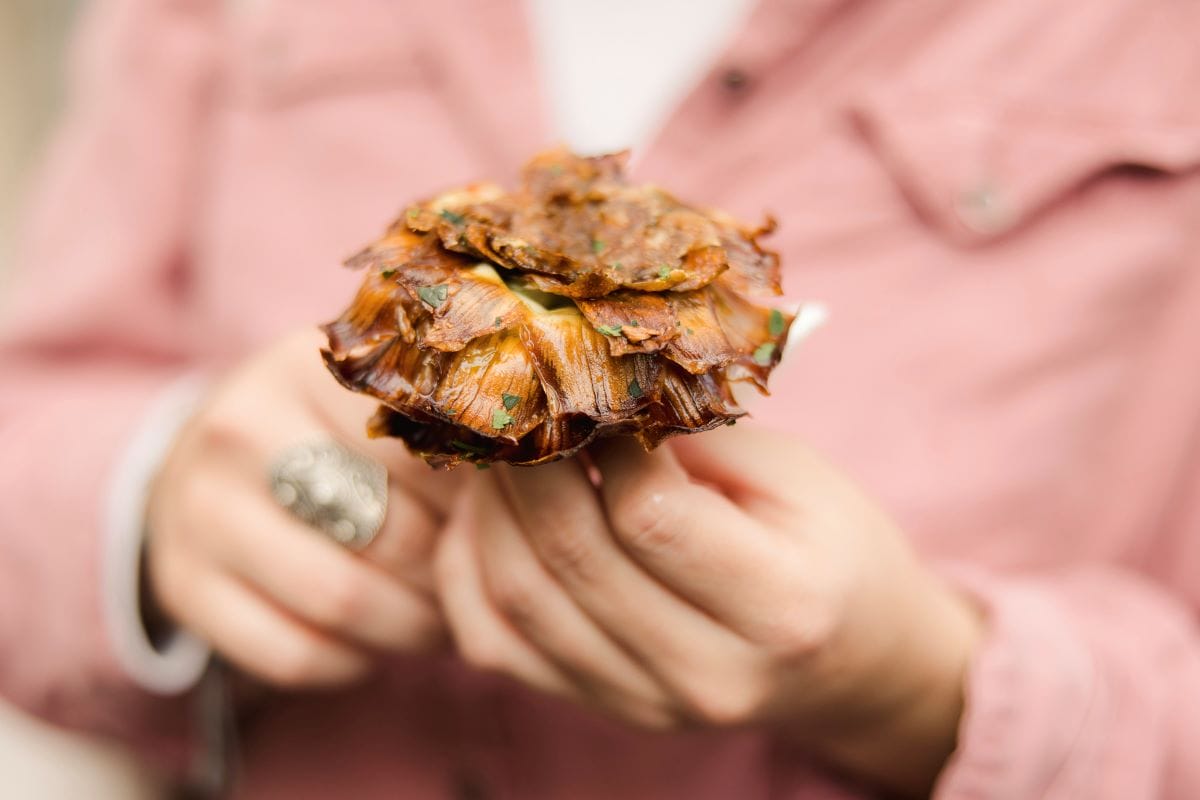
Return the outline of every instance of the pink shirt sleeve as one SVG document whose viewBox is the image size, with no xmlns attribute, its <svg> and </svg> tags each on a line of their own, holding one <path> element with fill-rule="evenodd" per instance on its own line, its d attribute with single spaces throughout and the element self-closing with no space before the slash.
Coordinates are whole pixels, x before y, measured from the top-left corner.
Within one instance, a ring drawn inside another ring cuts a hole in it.
<svg viewBox="0 0 1200 800">
<path fill-rule="evenodd" d="M 122 671 L 103 621 L 101 586 L 101 527 L 111 472 L 147 408 L 164 387 L 193 366 L 195 349 L 184 333 L 187 264 L 185 244 L 215 47 L 215 2 L 166 3 L 153 0 L 107 0 L 95 3 L 84 21 L 72 67 L 70 112 L 52 149 L 26 228 L 12 307 L 6 310 L 0 345 L 0 477 L 6 500 L 0 504 L 0 693 L 57 723 L 126 738 L 166 764 L 180 764 L 191 744 L 186 696 L 169 700 L 146 694 Z"/>
<path fill-rule="evenodd" d="M 961 582 L 984 603 L 991 631 L 972 668 L 958 750 L 940 779 L 936 800 L 985 800 L 1007 798 L 1089 798 L 1096 800 L 1152 800 L 1195 797 L 1200 791 L 1200 770 L 1187 751 L 1200 736 L 1200 641 L 1189 611 L 1153 583 L 1117 569 L 1094 567 L 1034 578 L 1003 578 L 974 574 Z"/>
</svg>

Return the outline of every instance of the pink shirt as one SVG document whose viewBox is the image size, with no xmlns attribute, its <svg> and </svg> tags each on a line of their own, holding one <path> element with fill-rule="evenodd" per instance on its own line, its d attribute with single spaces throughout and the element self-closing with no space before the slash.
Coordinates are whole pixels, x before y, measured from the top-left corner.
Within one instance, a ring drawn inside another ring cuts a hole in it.
<svg viewBox="0 0 1200 800">
<path fill-rule="evenodd" d="M 751 217 L 769 208 L 784 222 L 776 238 L 792 299 L 819 299 L 832 309 L 831 323 L 800 349 L 758 419 L 806 437 L 859 479 L 901 523 L 921 551 L 989 609 L 989 635 L 970 673 L 959 749 L 939 781 L 938 798 L 1192 798 L 1200 795 L 1200 636 L 1200 167 L 1200 6 L 1178 0 L 1111 0 L 1050 4 L 1028 0 L 767 0 L 641 158 L 638 171 L 687 197 Z M 120 670 L 100 620 L 99 519 L 108 473 L 154 395 L 183 371 L 235 359 L 284 330 L 332 317 L 360 278 L 335 265 L 378 233 L 405 200 L 473 178 L 506 177 L 546 140 L 519 3 L 457 0 L 403 4 L 389 0 L 265 0 L 228 19 L 217 0 L 106 0 L 90 17 L 75 66 L 75 102 L 35 202 L 22 262 L 25 279 L 0 346 L 0 691 L 50 719 L 127 738 L 152 757 L 179 764 L 193 743 L 187 701 L 148 695 Z M 249 709 L 243 729 L 244 797 L 847 798 L 864 796 L 754 730 L 663 736 L 632 732 L 441 658 L 398 663 L 369 685 L 335 695 L 268 695 Z"/>
</svg>

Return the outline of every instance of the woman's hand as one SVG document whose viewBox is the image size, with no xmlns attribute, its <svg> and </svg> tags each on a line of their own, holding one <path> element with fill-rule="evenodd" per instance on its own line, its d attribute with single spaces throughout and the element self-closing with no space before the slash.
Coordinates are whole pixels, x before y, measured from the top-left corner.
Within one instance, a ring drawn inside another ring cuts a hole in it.
<svg viewBox="0 0 1200 800">
<path fill-rule="evenodd" d="M 889 519 L 822 460 L 793 440 L 741 429 L 678 439 L 648 455 L 629 439 L 606 440 L 591 449 L 592 480 L 584 463 L 575 459 L 531 469 L 501 467 L 474 475 L 438 549 L 437 574 L 444 611 L 462 656 L 479 667 L 508 673 L 528 684 L 649 727 L 769 725 L 834 765 L 897 791 L 926 794 L 953 746 L 961 708 L 962 678 L 981 626 L 972 609 L 920 566 Z"/>
<path fill-rule="evenodd" d="M 325 371 L 318 353 L 323 338 L 314 330 L 288 338 L 244 364 L 218 385 L 179 435 L 152 489 L 148 513 L 147 581 L 159 606 L 170 618 L 205 639 L 234 664 L 271 683 L 292 687 L 338 684 L 356 679 L 372 667 L 373 653 L 427 649 L 445 636 L 432 589 L 430 558 L 457 476 L 433 472 L 395 441 L 373 442 L 365 437 L 365 421 L 376 404 L 341 388 Z M 352 553 L 290 515 L 271 497 L 268 469 L 281 450 L 315 436 L 329 436 L 383 463 L 389 470 L 389 507 L 383 527 L 375 540 L 360 553 Z"/>
</svg>

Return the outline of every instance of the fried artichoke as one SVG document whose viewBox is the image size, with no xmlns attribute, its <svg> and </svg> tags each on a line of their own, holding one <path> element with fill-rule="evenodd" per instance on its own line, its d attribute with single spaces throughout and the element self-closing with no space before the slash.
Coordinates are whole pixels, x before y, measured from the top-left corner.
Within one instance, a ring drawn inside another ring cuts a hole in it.
<svg viewBox="0 0 1200 800">
<path fill-rule="evenodd" d="M 769 374 L 779 359 L 794 315 L 760 303 L 756 296 L 780 293 L 778 256 L 760 247 L 758 239 L 772 230 L 773 221 L 751 229 L 722 214 L 692 209 L 656 186 L 634 186 L 623 179 L 625 153 L 584 159 L 559 149 L 536 156 L 525 168 L 522 188 L 510 193 L 493 184 L 476 184 L 412 205 L 381 239 L 346 262 L 368 272 L 352 304 L 338 319 L 324 326 L 329 344 L 322 354 L 330 371 L 346 388 L 378 398 L 382 405 L 368 424 L 369 435 L 398 437 L 435 468 L 498 461 L 531 466 L 572 455 L 600 436 L 634 435 L 648 451 L 672 435 L 703 431 L 732 422 L 746 413 L 735 401 L 730 383 L 746 380 L 765 393 Z"/>
</svg>

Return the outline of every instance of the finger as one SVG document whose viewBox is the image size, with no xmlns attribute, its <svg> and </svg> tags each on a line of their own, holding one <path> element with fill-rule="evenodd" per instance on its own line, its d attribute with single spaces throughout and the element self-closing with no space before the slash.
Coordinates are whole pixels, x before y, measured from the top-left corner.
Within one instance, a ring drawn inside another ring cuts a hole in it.
<svg viewBox="0 0 1200 800">
<path fill-rule="evenodd" d="M 357 557 L 373 563 L 390 576 L 401 578 L 409 585 L 420 590 L 427 596 L 433 596 L 433 583 L 428 567 L 436 542 L 436 534 L 443 520 L 405 490 L 389 480 L 387 510 L 379 531 L 372 541 L 356 553 Z"/>
<path fill-rule="evenodd" d="M 661 686 L 584 613 L 549 574 L 520 532 L 495 480 L 484 480 L 474 495 L 477 504 L 476 518 L 488 520 L 476 533 L 480 567 L 490 604 L 544 656 L 553 662 L 602 707 L 647 723 L 663 720 L 666 698 Z"/>
<path fill-rule="evenodd" d="M 575 686 L 557 667 L 537 653 L 488 603 L 471 537 L 475 517 L 468 513 L 446 529 L 439 543 L 435 559 L 435 576 L 443 614 L 459 653 L 465 661 L 478 669 L 506 674 L 532 687 L 552 695 L 569 698 L 579 696 Z"/>
<path fill-rule="evenodd" d="M 192 612 L 190 618 L 181 618 L 183 623 L 236 666 L 272 684 L 287 688 L 344 685 L 364 676 L 372 666 L 366 655 L 297 621 L 273 606 L 244 584 L 228 575 L 213 570 L 192 579 L 188 590 L 189 598 L 184 607 Z"/>
<path fill-rule="evenodd" d="M 211 510 L 213 531 L 210 537 L 217 549 L 216 556 L 242 579 L 304 621 L 337 636 L 391 651 L 425 650 L 436 644 L 441 629 L 433 602 L 292 517 L 264 494 L 254 494 L 229 481 Z"/>
<path fill-rule="evenodd" d="M 733 657 L 746 651 L 747 644 L 648 575 L 623 552 L 610 532 L 594 489 L 576 460 L 566 460 L 529 469 L 498 467 L 495 471 L 523 532 L 543 565 L 588 616 L 666 686 L 684 693 L 691 674 L 719 675 Z"/>
<path fill-rule="evenodd" d="M 631 558 L 671 589 L 738 632 L 756 631 L 772 624 L 779 609 L 770 609 L 768 595 L 761 596 L 758 587 L 770 586 L 782 558 L 790 554 L 786 545 L 722 494 L 692 482 L 670 451 L 662 447 L 648 454 L 632 439 L 612 438 L 589 451 L 602 476 L 601 491 L 614 535 Z"/>
<path fill-rule="evenodd" d="M 676 437 L 668 443 L 669 450 L 692 478 L 718 488 L 741 506 L 754 511 L 758 502 L 766 501 L 772 504 L 793 503 L 808 474 L 817 464 L 810 450 L 799 440 L 750 424 L 740 424 L 695 436 Z"/>
</svg>

